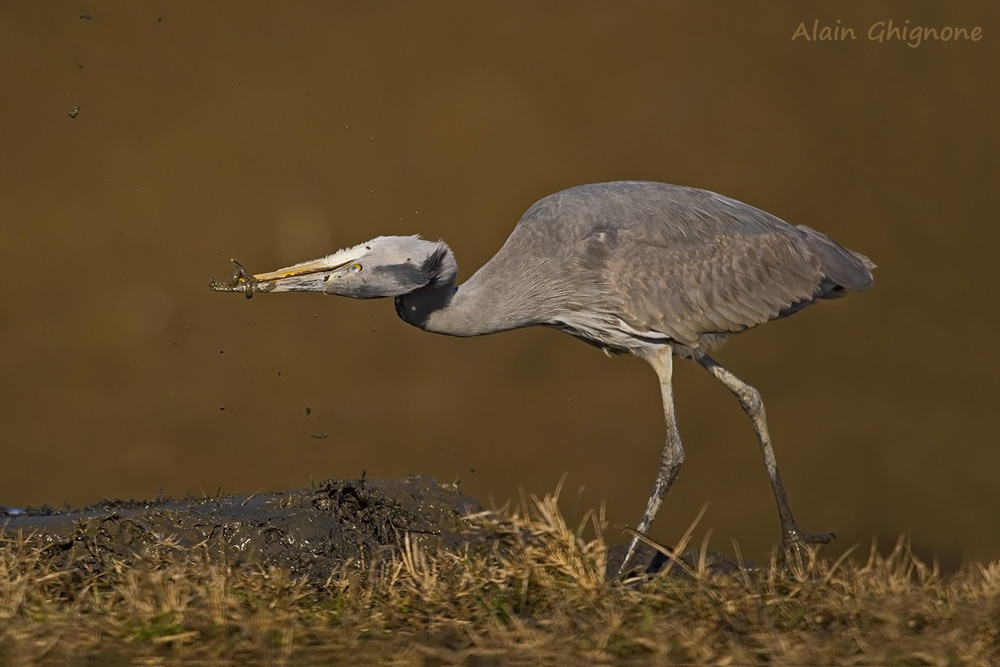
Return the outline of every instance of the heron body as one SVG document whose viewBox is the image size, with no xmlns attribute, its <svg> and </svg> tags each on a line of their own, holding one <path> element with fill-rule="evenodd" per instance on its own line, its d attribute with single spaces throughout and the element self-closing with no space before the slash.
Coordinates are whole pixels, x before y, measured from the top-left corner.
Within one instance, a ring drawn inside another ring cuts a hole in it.
<svg viewBox="0 0 1000 667">
<path fill-rule="evenodd" d="M 410 237 L 380 237 L 326 257 L 272 272 L 248 277 L 241 269 L 230 283 L 212 283 L 213 289 L 224 291 L 316 291 L 358 298 L 395 297 L 397 314 L 406 322 L 432 332 L 457 336 L 475 336 L 531 326 L 551 326 L 611 353 L 628 353 L 649 361 L 660 379 L 667 435 L 654 489 L 636 531 L 647 532 L 685 456 L 675 419 L 671 377 L 673 356 L 691 357 L 736 394 L 755 427 L 778 507 L 784 546 L 831 539 L 832 535 L 804 535 L 793 519 L 776 467 L 759 393 L 706 355 L 706 350 L 727 336 L 795 312 L 813 303 L 871 287 L 873 263 L 806 226 L 793 226 L 757 208 L 706 190 L 651 182 L 625 181 L 579 186 L 547 196 L 529 208 L 497 254 L 464 283 L 457 286 L 457 263 L 447 244 Z M 635 537 L 622 568 L 630 561 L 639 540 Z"/>
</svg>

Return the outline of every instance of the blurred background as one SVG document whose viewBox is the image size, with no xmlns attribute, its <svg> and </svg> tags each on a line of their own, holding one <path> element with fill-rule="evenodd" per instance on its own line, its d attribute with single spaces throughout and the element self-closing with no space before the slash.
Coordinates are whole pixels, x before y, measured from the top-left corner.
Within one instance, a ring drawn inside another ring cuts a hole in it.
<svg viewBox="0 0 1000 667">
<path fill-rule="evenodd" d="M 331 477 L 427 475 L 454 482 L 486 505 L 552 491 L 565 473 L 562 503 L 572 522 L 604 503 L 612 523 L 635 525 L 651 488 L 664 436 L 656 376 L 643 361 L 606 356 L 552 329 L 523 330 L 472 340 L 426 334 L 397 320 L 391 301 L 362 302 L 310 294 L 242 296 L 210 293 L 209 276 L 228 277 L 233 256 L 255 273 L 321 256 L 379 235 L 416 233 L 451 244 L 464 280 L 494 254 L 529 204 L 554 191 L 592 181 L 648 179 L 710 188 L 824 232 L 877 262 L 876 288 L 734 337 L 715 357 L 762 392 L 789 498 L 804 530 L 838 532 L 834 552 L 875 539 L 887 549 L 905 532 L 917 553 L 946 567 L 1000 556 L 996 269 L 1000 83 L 1000 4 L 975 2 L 596 3 L 71 2 L 7 4 L 0 18 L 0 257 L 4 281 L 0 313 L 0 505 L 83 504 L 102 499 L 277 490 Z M 698 536 L 712 528 L 711 548 L 763 559 L 779 538 L 776 513 L 753 430 L 733 397 L 694 363 L 675 366 L 676 403 L 688 458 L 652 532 L 669 544 L 708 502 Z M 869 42 L 868 26 L 888 19 L 902 25 L 982 27 L 980 42 Z M 855 41 L 791 39 L 801 22 L 810 33 L 815 22 L 856 29 Z"/>
</svg>

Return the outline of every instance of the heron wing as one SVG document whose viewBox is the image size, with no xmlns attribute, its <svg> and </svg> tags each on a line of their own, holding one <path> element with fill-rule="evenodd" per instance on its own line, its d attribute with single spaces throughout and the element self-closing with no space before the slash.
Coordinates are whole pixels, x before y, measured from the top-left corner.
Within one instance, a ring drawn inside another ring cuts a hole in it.
<svg viewBox="0 0 1000 667">
<path fill-rule="evenodd" d="M 845 289 L 863 289 L 871 285 L 870 262 L 813 230 L 790 225 L 758 209 L 714 193 L 688 188 L 676 188 L 662 192 L 660 197 L 643 197 L 640 206 L 624 215 L 628 223 L 619 225 L 612 233 L 616 238 L 604 264 L 605 280 L 616 287 L 623 321 L 638 331 L 660 332 L 685 345 L 697 347 L 704 336 L 734 333 L 792 313 L 819 299 L 837 296 Z"/>
<path fill-rule="evenodd" d="M 651 182 L 625 181 L 579 186 L 548 196 L 530 207 L 497 255 L 469 280 L 464 290 L 489 290 L 495 311 L 517 314 L 519 326 L 546 324 L 557 326 L 594 344 L 614 349 L 630 349 L 632 341 L 668 338 L 695 348 L 707 337 L 734 333 L 792 313 L 819 298 L 835 297 L 844 289 L 863 289 L 871 285 L 871 263 L 811 229 L 793 226 L 752 206 L 706 190 Z"/>
</svg>

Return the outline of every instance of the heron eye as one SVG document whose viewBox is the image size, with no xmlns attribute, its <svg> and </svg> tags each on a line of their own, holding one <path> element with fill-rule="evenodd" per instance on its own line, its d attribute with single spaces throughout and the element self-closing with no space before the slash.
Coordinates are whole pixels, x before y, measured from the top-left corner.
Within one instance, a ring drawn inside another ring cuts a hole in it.
<svg viewBox="0 0 1000 667">
<path fill-rule="evenodd" d="M 355 273 L 361 271 L 363 267 L 359 264 L 356 263 L 351 265 L 348 268 L 348 272 Z"/>
</svg>

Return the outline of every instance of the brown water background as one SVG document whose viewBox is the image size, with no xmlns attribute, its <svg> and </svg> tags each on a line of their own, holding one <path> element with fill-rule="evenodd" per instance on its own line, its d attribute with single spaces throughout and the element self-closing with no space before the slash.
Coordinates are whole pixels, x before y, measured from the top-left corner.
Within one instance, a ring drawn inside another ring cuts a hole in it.
<svg viewBox="0 0 1000 667">
<path fill-rule="evenodd" d="M 1000 4 L 984 2 L 593 3 L 102 2 L 6 3 L 0 13 L 0 254 L 4 285 L 0 311 L 0 504 L 17 506 L 286 488 L 329 477 L 427 475 L 453 481 L 485 502 L 550 491 L 565 472 L 564 506 L 573 518 L 604 501 L 613 523 L 635 524 L 650 490 L 664 434 L 654 372 L 636 359 L 611 359 L 556 331 L 539 329 L 466 340 L 429 335 L 398 321 L 390 301 L 362 302 L 307 294 L 242 297 L 208 292 L 209 275 L 227 276 L 232 256 L 256 272 L 327 254 L 378 235 L 417 233 L 451 243 L 464 280 L 499 248 L 525 208 L 545 194 L 576 184 L 617 179 L 659 180 L 713 189 L 826 233 L 879 264 L 875 289 L 736 337 L 715 356 L 762 391 L 788 492 L 804 529 L 838 531 L 840 548 L 910 534 L 917 551 L 950 566 L 1000 555 L 997 353 L 997 194 L 1000 183 Z M 696 365 L 681 361 L 674 372 L 680 424 L 689 457 L 653 531 L 658 539 L 675 540 L 705 502 L 713 547 L 762 557 L 777 538 L 777 520 L 754 434 L 735 400 Z M 905 25 L 981 27 L 978 42 L 879 43 L 866 39 L 869 25 L 886 20 Z M 813 22 L 855 29 L 858 40 L 814 42 L 791 36 Z"/>
</svg>

